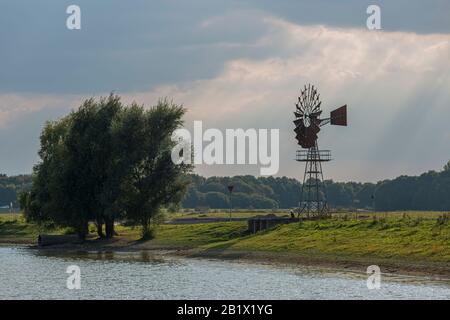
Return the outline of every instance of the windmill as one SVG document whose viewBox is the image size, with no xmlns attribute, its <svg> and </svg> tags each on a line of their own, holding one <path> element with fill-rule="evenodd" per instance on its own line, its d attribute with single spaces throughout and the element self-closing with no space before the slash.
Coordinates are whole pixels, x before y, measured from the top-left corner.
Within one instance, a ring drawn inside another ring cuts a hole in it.
<svg viewBox="0 0 450 320">
<path fill-rule="evenodd" d="M 325 188 L 323 179 L 322 162 L 326 162 L 331 160 L 331 150 L 319 150 L 317 141 L 319 132 L 322 127 L 327 124 L 343 126 L 347 126 L 347 106 L 345 105 L 332 111 L 329 118 L 320 118 L 322 114 L 320 96 L 313 85 L 309 84 L 303 88 L 296 104 L 295 117 L 294 123 L 297 143 L 304 149 L 296 151 L 296 161 L 305 162 L 305 168 L 300 200 L 299 207 L 295 210 L 298 215 L 304 214 L 308 217 L 313 216 L 323 217 L 329 215 Z"/>
</svg>

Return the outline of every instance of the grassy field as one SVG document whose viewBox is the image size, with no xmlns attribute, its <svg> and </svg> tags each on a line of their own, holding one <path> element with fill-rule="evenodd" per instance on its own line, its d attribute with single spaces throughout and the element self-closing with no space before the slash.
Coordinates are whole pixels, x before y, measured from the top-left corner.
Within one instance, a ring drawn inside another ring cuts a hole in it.
<svg viewBox="0 0 450 320">
<path fill-rule="evenodd" d="M 358 257 L 399 258 L 445 262 L 450 263 L 450 223 L 448 214 L 433 212 L 407 212 L 403 213 L 357 214 L 342 214 L 336 215 L 331 219 L 316 221 L 307 221 L 279 226 L 269 230 L 252 235 L 246 234 L 246 222 L 216 223 L 192 225 L 164 225 L 159 228 L 154 241 L 163 244 L 184 244 L 194 246 L 199 246 L 205 249 L 223 249 L 293 253 L 309 255 Z"/>
<path fill-rule="evenodd" d="M 230 218 L 230 212 L 226 210 L 212 210 L 207 212 L 179 212 L 169 215 L 170 218 L 202 218 L 206 217 L 213 218 Z M 246 211 L 232 211 L 231 217 L 236 218 L 244 218 L 253 217 L 259 215 L 274 214 L 278 216 L 289 216 L 288 210 L 279 210 L 275 211 L 271 210 L 250 210 Z"/>
<path fill-rule="evenodd" d="M 70 231 L 67 229 L 63 229 L 45 230 L 33 224 L 26 223 L 25 219 L 23 218 L 22 214 L 18 213 L 7 213 L 5 214 L 0 214 L 0 243 L 12 243 L 23 244 L 32 243 L 36 242 L 37 237 L 40 233 L 57 234 L 64 234 Z"/>
<path fill-rule="evenodd" d="M 376 216 L 377 217 L 395 217 L 400 218 L 405 216 L 413 218 L 419 217 L 425 219 L 435 219 L 447 212 L 431 211 L 406 211 L 384 212 L 346 212 L 332 213 L 332 217 L 349 217 L 357 219 L 358 218 L 364 218 Z M 198 218 L 207 217 L 228 218 L 230 215 L 229 211 L 225 210 L 209 210 L 211 211 L 200 213 L 202 212 L 179 212 L 172 214 L 168 214 L 168 217 L 176 219 L 177 218 Z M 243 217 L 246 218 L 261 215 L 273 214 L 277 216 L 289 216 L 290 214 L 289 210 L 285 209 L 286 210 L 256 210 L 236 211 L 232 211 L 231 216 L 235 218 Z"/>
<path fill-rule="evenodd" d="M 197 254 L 222 253 L 255 253 L 275 259 L 281 256 L 293 258 L 304 258 L 328 261 L 341 261 L 351 263 L 355 262 L 376 264 L 381 263 L 391 265 L 432 270 L 438 269 L 450 271 L 450 214 L 435 212 L 396 212 L 394 213 L 359 213 L 335 214 L 331 219 L 315 221 L 306 221 L 279 226 L 253 235 L 246 232 L 246 221 L 223 222 L 198 224 L 161 225 L 155 230 L 155 239 L 144 242 L 139 241 L 140 232 L 139 228 L 117 226 L 118 237 L 107 247 L 145 249 L 179 249 L 194 250 Z M 26 223 L 18 214 L 13 215 L 0 215 L 0 243 L 27 243 L 34 242 L 40 230 L 35 226 Z M 53 233 L 64 233 L 68 230 L 52 230 Z M 217 212 L 212 216 L 222 216 Z M 175 217 L 185 216 L 178 213 Z M 91 230 L 96 230 L 92 225 Z M 234 216 L 240 216 L 236 212 Z"/>
<path fill-rule="evenodd" d="M 450 262 L 450 225 L 446 222 L 438 222 L 432 219 L 410 218 L 399 218 L 393 217 L 362 220 L 336 218 L 320 221 L 308 221 L 279 226 L 269 231 L 263 232 L 253 236 L 229 240 L 225 242 L 208 245 L 210 247 L 233 249 L 238 250 L 263 251 L 302 253 L 312 255 L 345 256 L 350 257 L 409 258 L 407 259 Z"/>
</svg>

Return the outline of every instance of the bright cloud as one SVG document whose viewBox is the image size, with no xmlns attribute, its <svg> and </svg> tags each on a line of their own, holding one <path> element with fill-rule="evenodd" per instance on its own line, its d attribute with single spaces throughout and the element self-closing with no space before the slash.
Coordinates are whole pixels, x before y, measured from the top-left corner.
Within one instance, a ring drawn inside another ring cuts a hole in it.
<svg viewBox="0 0 450 320">
<path fill-rule="evenodd" d="M 50 109 L 63 109 L 70 110 L 82 101 L 83 97 L 75 95 L 60 95 L 38 94 L 31 94 L 27 95 L 19 94 L 0 94 L 0 129 L 4 128 L 13 123 L 18 118 L 29 116 L 41 111 L 47 111 Z"/>
<path fill-rule="evenodd" d="M 324 148 L 332 148 L 336 160 L 327 167 L 329 175 L 337 179 L 373 180 L 391 177 L 400 174 L 414 174 L 430 169 L 439 169 L 450 157 L 450 151 L 447 151 L 449 127 L 444 119 L 450 119 L 450 36 L 446 34 L 434 34 L 422 35 L 400 32 L 374 32 L 362 29 L 344 29 L 321 26 L 301 26 L 273 18 L 264 18 L 264 22 L 270 26 L 268 33 L 254 44 L 272 55 L 266 59 L 237 59 L 227 62 L 222 72 L 216 78 L 185 83 L 179 86 L 163 86 L 148 92 L 133 94 L 129 97 L 141 101 L 153 101 L 160 96 L 173 97 L 176 102 L 182 102 L 189 110 L 187 121 L 202 120 L 211 126 L 230 127 L 280 128 L 284 147 L 281 151 L 281 158 L 285 160 L 280 174 L 299 176 L 299 165 L 292 162 L 295 143 L 292 133 L 292 113 L 295 100 L 301 86 L 309 82 L 316 84 L 321 94 L 325 112 L 346 103 L 349 107 L 350 126 L 346 128 L 326 128 L 321 132 L 319 141 Z M 231 174 L 235 168 L 205 167 L 199 171 L 208 174 Z M 247 167 L 239 169 L 239 173 L 250 172 Z"/>
</svg>

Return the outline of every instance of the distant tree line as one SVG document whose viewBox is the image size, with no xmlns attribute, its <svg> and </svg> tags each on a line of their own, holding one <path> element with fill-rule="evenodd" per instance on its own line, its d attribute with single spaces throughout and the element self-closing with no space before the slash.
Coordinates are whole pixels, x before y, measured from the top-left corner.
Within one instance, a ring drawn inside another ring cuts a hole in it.
<svg viewBox="0 0 450 320">
<path fill-rule="evenodd" d="M 376 209 L 385 211 L 392 210 L 427 210 L 446 211 L 450 210 L 450 160 L 441 172 L 430 171 L 419 176 L 401 176 L 393 180 L 389 180 L 383 181 L 377 184 L 376 193 Z"/>
<path fill-rule="evenodd" d="M 95 221 L 98 236 L 110 238 L 115 234 L 114 226 L 117 219 L 125 219 L 134 224 L 141 225 L 143 238 L 151 237 L 151 223 L 156 221 L 162 207 L 179 202 L 182 198 L 189 182 L 186 175 L 192 168 L 185 164 L 177 165 L 171 161 L 171 153 L 174 143 L 171 139 L 172 133 L 182 125 L 182 119 L 185 109 L 166 100 L 159 101 L 157 105 L 147 109 L 134 103 L 125 107 L 118 96 L 111 95 L 106 98 L 86 100 L 79 108 L 63 118 L 46 124 L 40 137 L 39 163 L 34 167 L 30 191 L 21 194 L 19 200 L 27 219 L 34 222 L 74 228 L 82 239 L 87 235 L 89 221 Z"/>
<path fill-rule="evenodd" d="M 234 188 L 231 197 L 231 203 L 233 208 L 251 209 L 268 209 L 291 208 L 298 206 L 300 199 L 301 183 L 295 179 L 284 177 L 256 177 L 248 175 L 244 176 L 226 177 L 214 177 L 206 178 L 196 175 L 191 175 L 191 184 L 181 205 L 186 208 L 204 207 L 215 208 L 230 208 L 230 195 L 227 187 L 232 184 Z M 373 206 L 374 194 L 376 188 L 376 184 L 368 183 L 358 183 L 350 182 L 346 183 L 334 182 L 330 180 L 325 181 L 328 200 L 331 206 L 337 208 L 368 208 Z"/>
<path fill-rule="evenodd" d="M 9 206 L 12 204 L 14 208 L 18 208 L 17 198 L 18 194 L 22 191 L 31 189 L 31 175 L 23 175 L 11 176 L 9 177 L 4 174 L 0 174 L 0 207 Z"/>
<path fill-rule="evenodd" d="M 325 181 L 329 205 L 334 208 L 351 209 L 373 209 L 381 211 L 410 210 L 427 210 L 446 211 L 450 210 L 450 160 L 440 172 L 430 171 L 418 176 L 401 176 L 392 180 L 386 180 L 375 183 L 335 182 L 331 180 Z M 206 178 L 192 173 L 189 177 L 190 183 L 180 205 L 185 208 L 194 208 L 203 207 L 228 209 L 230 205 L 229 198 L 228 186 L 233 184 L 234 188 L 231 199 L 233 208 L 250 209 L 265 209 L 292 208 L 298 205 L 300 197 L 301 183 L 295 179 L 284 177 L 255 177 L 250 175 L 229 177 L 212 177 Z M 29 190 L 31 183 L 31 177 L 27 175 L 12 177 L 0 176 L 0 205 L 7 205 L 16 200 L 16 194 L 22 190 Z"/>
<path fill-rule="evenodd" d="M 325 181 L 328 202 L 332 208 L 353 209 L 373 209 L 381 211 L 410 210 L 430 210 L 443 211 L 450 210 L 450 160 L 440 172 L 430 171 L 419 176 L 401 176 L 392 180 L 386 180 L 375 183 L 335 182 L 331 180 Z M 255 177 L 251 175 L 230 177 L 212 177 L 206 178 L 196 175 L 192 175 L 191 184 L 182 203 L 182 207 L 189 208 L 203 207 L 216 208 L 230 208 L 228 185 L 234 186 L 231 198 L 233 208 L 251 209 L 292 208 L 298 206 L 300 198 L 301 183 L 295 179 L 284 177 Z"/>
</svg>

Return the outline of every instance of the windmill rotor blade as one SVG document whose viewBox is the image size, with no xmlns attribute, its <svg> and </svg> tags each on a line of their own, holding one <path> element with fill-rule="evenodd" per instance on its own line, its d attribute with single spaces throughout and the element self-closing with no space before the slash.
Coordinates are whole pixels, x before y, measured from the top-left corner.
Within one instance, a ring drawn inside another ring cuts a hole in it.
<svg viewBox="0 0 450 320">
<path fill-rule="evenodd" d="M 300 122 L 300 125 L 296 126 L 294 130 L 297 134 L 304 135 L 306 134 L 306 129 L 307 129 L 302 122 L 301 124 Z"/>
<path fill-rule="evenodd" d="M 309 148 L 315 145 L 316 141 L 318 137 L 317 135 L 320 130 L 320 120 L 316 119 L 311 119 L 311 125 L 307 127 L 305 127 L 303 121 L 299 119 L 293 122 L 295 123 L 295 122 L 299 123 L 294 130 L 299 145 L 303 148 Z"/>
<path fill-rule="evenodd" d="M 303 148 L 309 148 L 314 146 L 317 139 L 317 136 L 311 136 L 297 135 L 296 138 L 297 140 L 299 145 Z"/>
<path fill-rule="evenodd" d="M 320 130 L 320 128 L 319 123 L 320 123 L 317 119 L 313 119 L 311 124 L 308 128 L 310 131 L 316 135 Z"/>
<path fill-rule="evenodd" d="M 317 107 L 317 104 L 320 103 L 319 96 L 321 95 L 316 95 L 315 97 L 314 106 Z"/>
<path fill-rule="evenodd" d="M 308 95 L 308 88 L 306 86 L 305 84 L 304 89 L 302 93 L 303 99 L 302 98 L 303 102 L 305 102 L 306 103 Z"/>
<path fill-rule="evenodd" d="M 320 94 L 315 86 L 309 83 L 304 85 L 298 97 L 298 103 L 296 103 L 296 109 L 294 112 L 295 117 L 294 121 L 295 127 L 294 132 L 296 133 L 295 137 L 299 145 L 303 148 L 310 148 L 315 146 L 317 142 L 319 132 L 322 126 L 329 123 L 336 125 L 347 126 L 347 112 L 346 105 L 332 111 L 329 118 L 320 118 L 324 116 L 321 107 Z"/>
<path fill-rule="evenodd" d="M 309 110 L 311 108 L 312 98 L 313 97 L 312 93 L 312 89 L 310 83 L 308 86 L 308 106 Z"/>
<path fill-rule="evenodd" d="M 294 130 L 294 131 L 297 135 L 298 136 L 306 136 L 307 132 L 307 131 L 305 126 L 301 124 L 302 125 L 297 126 Z"/>
<path fill-rule="evenodd" d="M 294 129 L 294 133 L 295 132 L 298 134 L 305 135 L 306 133 L 306 127 L 302 124 L 301 124 L 295 127 L 297 128 Z"/>
<path fill-rule="evenodd" d="M 299 101 L 298 105 L 299 105 L 298 109 L 300 110 L 304 109 L 304 107 L 303 102 L 300 98 L 299 96 Z"/>
<path fill-rule="evenodd" d="M 303 118 L 301 118 L 296 120 L 295 119 L 294 123 L 296 127 L 299 127 L 303 122 Z"/>
<path fill-rule="evenodd" d="M 341 107 L 334 110 L 330 112 L 330 124 L 332 125 L 347 126 L 347 105 L 345 105 Z"/>
<path fill-rule="evenodd" d="M 313 113 L 317 111 L 318 110 L 320 110 L 321 102 L 320 100 L 317 105 L 316 104 L 312 111 Z"/>
</svg>

